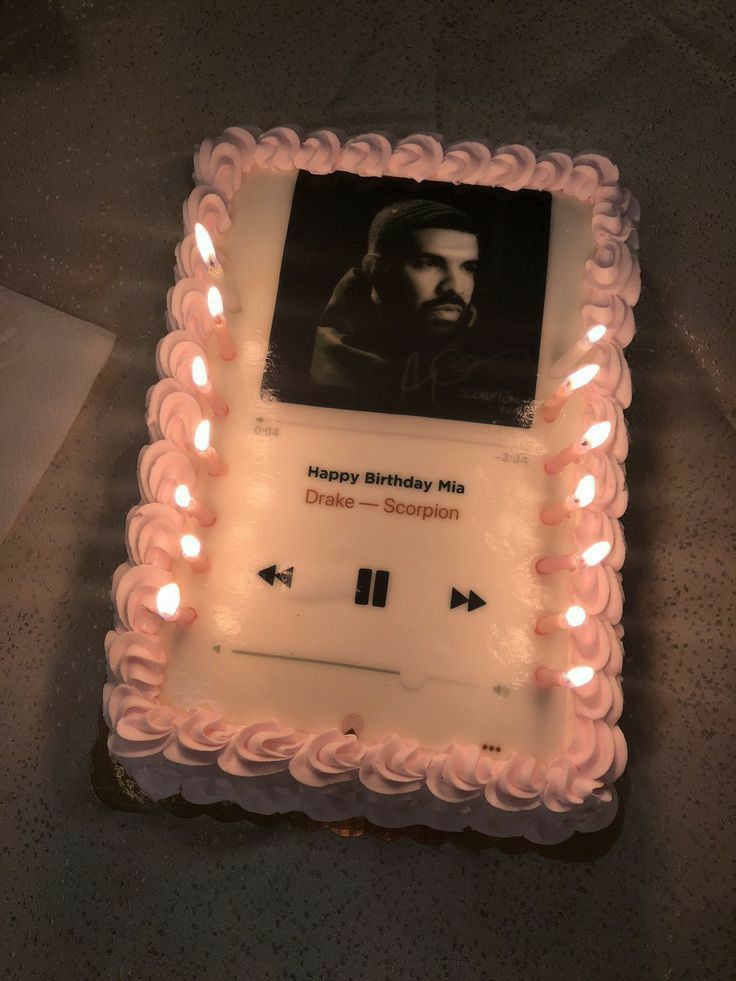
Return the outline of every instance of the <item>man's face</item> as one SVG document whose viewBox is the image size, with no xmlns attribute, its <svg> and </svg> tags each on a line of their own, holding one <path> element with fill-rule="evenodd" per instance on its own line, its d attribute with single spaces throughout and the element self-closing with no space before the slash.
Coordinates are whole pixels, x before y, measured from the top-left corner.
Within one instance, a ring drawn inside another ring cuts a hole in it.
<svg viewBox="0 0 736 981">
<path fill-rule="evenodd" d="M 424 333 L 439 337 L 451 334 L 462 321 L 473 293 L 478 262 L 478 240 L 474 234 L 453 229 L 429 228 L 413 232 L 404 255 L 388 264 L 380 281 L 375 284 L 378 297 L 392 315 L 401 318 Z"/>
</svg>

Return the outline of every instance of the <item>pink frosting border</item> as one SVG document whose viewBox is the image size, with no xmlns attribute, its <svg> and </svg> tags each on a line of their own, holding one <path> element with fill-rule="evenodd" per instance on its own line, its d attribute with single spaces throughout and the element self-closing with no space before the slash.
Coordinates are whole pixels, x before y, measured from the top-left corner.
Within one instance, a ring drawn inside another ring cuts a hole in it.
<svg viewBox="0 0 736 981">
<path fill-rule="evenodd" d="M 610 802 L 612 784 L 626 764 L 626 743 L 617 722 L 621 713 L 622 601 L 620 569 L 625 549 L 619 521 L 627 502 L 624 466 L 628 443 L 623 413 L 632 396 L 624 349 L 635 333 L 632 309 L 641 290 L 637 249 L 638 202 L 619 182 L 618 167 L 602 155 L 535 151 L 518 144 L 491 149 L 484 142 L 460 141 L 446 147 L 437 136 L 419 133 L 394 142 L 386 134 L 370 133 L 346 138 L 329 128 L 306 134 L 282 125 L 262 133 L 255 128 L 228 128 L 217 140 L 205 139 L 194 156 L 195 187 L 183 207 L 185 237 L 177 249 L 177 283 L 168 293 L 167 327 L 180 335 L 162 339 L 156 363 L 162 380 L 147 393 L 147 419 L 152 442 L 141 451 L 138 470 L 142 504 L 131 512 L 126 529 L 129 561 L 116 570 L 111 591 L 117 619 L 105 642 L 110 679 L 104 690 L 104 712 L 110 728 L 109 750 L 117 759 L 161 759 L 193 767 L 215 763 L 226 776 L 246 778 L 288 770 L 301 784 L 315 788 L 358 778 L 367 789 L 386 795 L 408 794 L 426 787 L 442 802 L 462 802 L 483 795 L 491 806 L 509 812 L 545 807 L 553 812 L 569 811 L 595 799 Z M 175 484 L 185 481 L 193 492 L 208 479 L 206 469 L 190 450 L 192 428 L 207 412 L 178 368 L 182 357 L 205 345 L 213 327 L 204 302 L 210 280 L 194 246 L 194 223 L 203 223 L 218 246 L 230 227 L 229 205 L 253 166 L 281 171 L 297 168 L 320 174 L 341 170 L 365 176 L 385 175 L 492 186 L 558 191 L 591 203 L 595 252 L 583 272 L 589 300 L 581 309 L 581 331 L 602 322 L 609 332 L 590 355 L 602 366 L 594 383 L 581 390 L 589 422 L 608 420 L 613 428 L 605 444 L 587 455 L 583 471 L 596 475 L 596 500 L 575 519 L 575 540 L 580 548 L 604 537 L 613 547 L 602 565 L 570 574 L 570 594 L 590 615 L 586 629 L 571 636 L 571 664 L 590 664 L 596 671 L 591 682 L 573 691 L 575 722 L 569 743 L 559 757 L 546 764 L 513 751 L 499 757 L 474 745 L 451 745 L 432 751 L 392 734 L 370 745 L 336 728 L 320 733 L 299 732 L 272 721 L 237 726 L 202 708 L 181 712 L 159 702 L 167 658 L 159 637 L 160 619 L 149 611 L 157 590 L 165 580 L 183 517 L 172 501 Z"/>
</svg>

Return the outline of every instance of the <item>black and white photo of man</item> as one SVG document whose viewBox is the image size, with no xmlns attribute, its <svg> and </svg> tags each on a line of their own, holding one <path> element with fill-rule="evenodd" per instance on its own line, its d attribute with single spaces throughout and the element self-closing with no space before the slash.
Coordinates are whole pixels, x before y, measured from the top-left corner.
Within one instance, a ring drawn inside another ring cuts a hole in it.
<svg viewBox="0 0 736 981">
<path fill-rule="evenodd" d="M 300 175 L 292 208 L 263 389 L 266 397 L 315 405 L 452 419 L 527 425 L 523 414 L 534 393 L 543 302 L 549 220 L 549 201 L 488 188 L 456 188 L 446 185 L 418 185 L 397 179 L 366 181 L 344 174 L 321 177 Z"/>
<path fill-rule="evenodd" d="M 472 302 L 479 256 L 478 237 L 468 216 L 455 207 L 433 201 L 413 200 L 386 207 L 373 218 L 368 235 L 367 250 L 359 268 L 352 268 L 340 279 L 318 325 L 311 371 L 312 380 L 321 384 L 392 389 L 406 397 L 416 386 L 416 360 L 435 362 L 435 367 L 452 352 L 464 353 L 477 318 Z"/>
</svg>

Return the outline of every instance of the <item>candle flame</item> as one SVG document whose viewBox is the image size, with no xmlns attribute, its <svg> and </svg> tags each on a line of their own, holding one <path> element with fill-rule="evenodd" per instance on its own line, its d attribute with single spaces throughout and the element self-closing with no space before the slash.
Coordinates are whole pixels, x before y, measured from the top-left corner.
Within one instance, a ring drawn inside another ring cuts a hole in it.
<svg viewBox="0 0 736 981">
<path fill-rule="evenodd" d="M 585 335 L 588 341 L 592 344 L 596 343 L 602 339 L 607 332 L 607 327 L 602 324 L 597 324 L 590 328 Z"/>
<path fill-rule="evenodd" d="M 207 230 L 203 224 L 199 223 L 195 223 L 195 238 L 198 250 L 203 261 L 208 265 L 212 267 L 217 265 L 216 255 L 213 242 Z"/>
<path fill-rule="evenodd" d="M 588 364 L 578 369 L 569 375 L 564 384 L 570 391 L 574 391 L 586 385 L 597 375 L 600 370 L 600 365 L 596 364 Z"/>
<path fill-rule="evenodd" d="M 174 582 L 170 582 L 159 589 L 156 598 L 156 605 L 157 611 L 162 617 L 169 618 L 175 616 L 179 609 L 181 597 L 178 585 Z"/>
<path fill-rule="evenodd" d="M 193 358 L 191 368 L 192 380 L 196 386 L 202 388 L 206 386 L 208 382 L 208 375 L 206 363 L 202 356 L 198 355 Z"/>
<path fill-rule="evenodd" d="M 174 495 L 175 502 L 179 507 L 186 508 L 191 504 L 192 496 L 186 484 L 180 484 L 175 488 Z"/>
<path fill-rule="evenodd" d="M 224 309 L 221 293 L 216 286 L 211 286 L 208 291 L 207 296 L 207 304 L 210 315 L 214 318 L 222 316 Z"/>
<path fill-rule="evenodd" d="M 571 628 L 576 628 L 581 626 L 585 622 L 587 615 L 585 611 L 581 606 L 573 605 L 566 610 L 564 616 L 567 623 Z"/>
<path fill-rule="evenodd" d="M 589 568 L 597 565 L 607 557 L 611 550 L 611 544 L 606 541 L 599 541 L 590 546 L 581 553 L 582 560 Z"/>
<path fill-rule="evenodd" d="M 568 687 L 575 688 L 583 686 L 591 681 L 595 673 L 594 668 L 588 665 L 581 665 L 569 669 L 563 674 L 564 682 Z"/>
<path fill-rule="evenodd" d="M 201 545 L 200 541 L 195 535 L 189 534 L 185 534 L 180 538 L 180 543 L 182 554 L 187 558 L 195 558 L 199 556 L 201 551 Z"/>
<path fill-rule="evenodd" d="M 210 435 L 211 427 L 209 419 L 203 419 L 198 425 L 195 431 L 194 438 L 194 447 L 200 452 L 204 452 L 210 447 Z"/>
<path fill-rule="evenodd" d="M 594 499 L 596 490 L 595 478 L 590 474 L 586 474 L 579 482 L 576 487 L 573 495 L 573 499 L 577 507 L 584 508 L 591 504 Z"/>
<path fill-rule="evenodd" d="M 612 429 L 611 422 L 605 421 L 593 425 L 584 433 L 581 439 L 581 444 L 586 447 L 594 449 L 603 444 L 608 438 Z"/>
</svg>

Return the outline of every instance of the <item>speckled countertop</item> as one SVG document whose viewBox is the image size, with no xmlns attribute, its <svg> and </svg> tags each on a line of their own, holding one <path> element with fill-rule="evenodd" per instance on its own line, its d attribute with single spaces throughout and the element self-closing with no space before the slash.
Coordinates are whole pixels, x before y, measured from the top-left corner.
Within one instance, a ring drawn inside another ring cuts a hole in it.
<svg viewBox="0 0 736 981">
<path fill-rule="evenodd" d="M 337 979 L 728 978 L 733 976 L 733 853 L 734 475 L 733 184 L 733 16 L 725 2 L 617 3 L 604 11 L 588 3 L 286 2 L 30 3 L 5 0 L 0 55 L 0 278 L 4 285 L 113 331 L 119 341 L 65 442 L 0 551 L 1 823 L 0 967 L 9 978 L 316 978 Z M 635 381 L 629 479 L 624 729 L 632 756 L 619 788 L 624 806 L 612 830 L 552 850 L 439 837 L 385 841 L 372 834 L 348 838 L 282 821 L 257 825 L 161 812 L 127 813 L 101 805 L 90 790 L 90 753 L 97 731 L 111 572 L 123 557 L 123 516 L 137 497 L 134 462 L 146 436 L 142 405 L 153 367 L 195 142 L 232 123 L 338 125 L 346 131 L 436 129 L 451 139 L 484 134 L 501 141 L 607 151 L 642 204 L 644 286 L 630 359 Z"/>
</svg>

